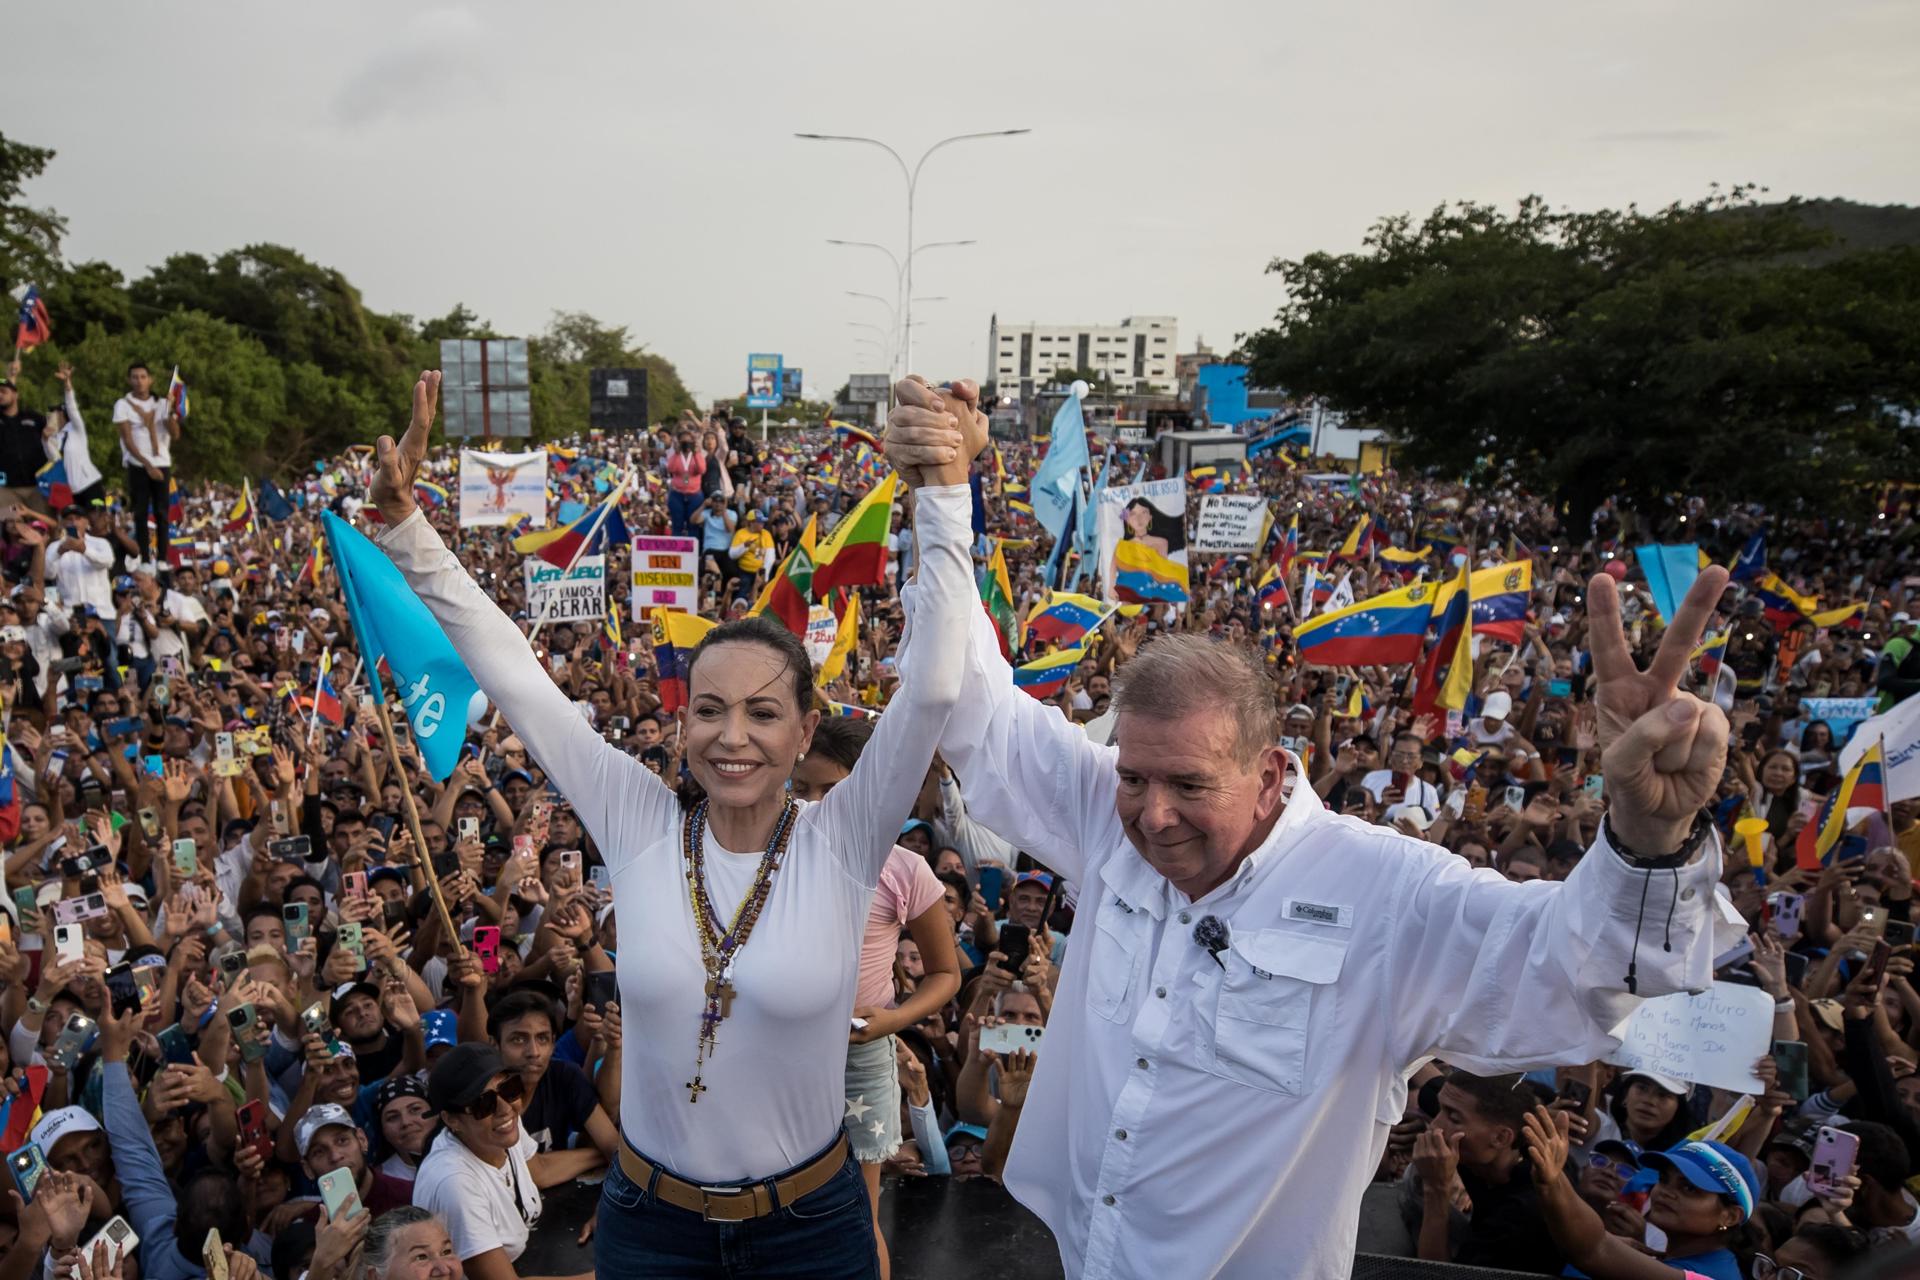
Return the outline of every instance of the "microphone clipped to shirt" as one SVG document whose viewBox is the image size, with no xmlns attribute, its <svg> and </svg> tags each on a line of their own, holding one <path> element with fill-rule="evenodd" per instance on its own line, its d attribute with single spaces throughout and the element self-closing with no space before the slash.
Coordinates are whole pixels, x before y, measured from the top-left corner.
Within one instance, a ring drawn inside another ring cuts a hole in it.
<svg viewBox="0 0 1920 1280">
<path fill-rule="evenodd" d="M 1226 923 L 1217 916 L 1205 915 L 1196 923 L 1193 933 L 1193 941 L 1207 952 L 1224 971 L 1224 962 L 1221 957 L 1230 945 L 1230 931 Z"/>
</svg>

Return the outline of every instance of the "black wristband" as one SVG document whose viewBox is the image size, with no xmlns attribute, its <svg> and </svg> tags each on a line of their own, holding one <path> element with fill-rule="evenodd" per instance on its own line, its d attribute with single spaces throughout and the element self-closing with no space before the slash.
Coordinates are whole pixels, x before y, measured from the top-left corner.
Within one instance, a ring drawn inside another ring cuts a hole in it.
<svg viewBox="0 0 1920 1280">
<path fill-rule="evenodd" d="M 1625 860 L 1637 868 L 1649 870 L 1676 869 L 1689 863 L 1698 852 L 1713 829 L 1711 817 L 1703 810 L 1697 815 L 1693 826 L 1677 851 L 1671 853 L 1655 854 L 1644 853 L 1633 849 L 1620 839 L 1609 814 L 1603 815 L 1602 825 L 1603 833 L 1611 847 Z"/>
</svg>

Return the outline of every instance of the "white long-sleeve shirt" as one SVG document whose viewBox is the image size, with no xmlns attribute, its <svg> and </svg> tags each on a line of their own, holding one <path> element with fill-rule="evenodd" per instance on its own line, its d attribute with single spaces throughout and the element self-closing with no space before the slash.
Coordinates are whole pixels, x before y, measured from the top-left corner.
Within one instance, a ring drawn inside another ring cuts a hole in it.
<svg viewBox="0 0 1920 1280">
<path fill-rule="evenodd" d="M 915 678 L 902 681 L 853 772 L 818 804 L 804 804 L 760 920 L 733 966 L 735 1000 L 702 1073 L 707 1092 L 689 1104 L 706 980 L 681 856 L 682 812 L 673 794 L 640 762 L 611 746 L 580 717 L 531 652 L 525 638 L 478 587 L 419 514 L 380 532 L 377 539 L 442 626 L 482 688 L 568 798 L 607 859 L 623 941 L 616 958 L 623 1017 L 632 1029 L 623 1058 L 621 1129 L 635 1148 L 685 1179 L 712 1184 L 765 1177 L 790 1168 L 832 1143 L 842 1124 L 847 1029 L 869 903 L 885 861 L 925 777 L 941 727 L 960 694 L 967 632 L 961 614 L 977 610 L 969 560 L 970 502 L 965 486 L 921 489 L 916 501 L 924 575 L 945 600 L 924 612 L 902 644 L 918 658 Z M 724 914 L 734 911 L 751 884 L 763 851 L 723 849 L 708 828 L 704 849 L 710 896 Z"/>
<path fill-rule="evenodd" d="M 53 572 L 63 606 L 71 613 L 77 613 L 82 605 L 92 605 L 100 617 L 109 624 L 115 616 L 110 573 L 113 562 L 113 547 L 106 539 L 83 532 L 81 536 L 85 551 L 54 550 Z"/>
<path fill-rule="evenodd" d="M 1716 945 L 1710 910 L 1720 863 L 1717 846 L 1678 872 L 1640 872 L 1600 841 L 1565 884 L 1515 885 L 1428 844 L 1327 812 L 1307 785 L 1293 785 L 1276 828 L 1225 883 L 1194 903 L 1150 867 L 1130 845 L 1115 814 L 1117 748 L 1097 746 L 1058 712 L 1015 689 L 983 614 L 972 625 L 966 697 L 949 719 L 940 752 L 960 777 L 974 817 L 1083 887 L 1079 916 L 1034 1079 L 1006 1169 L 1006 1186 L 1053 1229 L 1069 1277 L 1344 1276 L 1350 1271 L 1360 1199 L 1403 1107 L 1410 1070 L 1433 1056 L 1485 1073 L 1595 1060 L 1615 1044 L 1607 1034 L 1636 1004 L 1622 989 L 1648 874 L 1652 878 L 1637 973 L 1641 996 L 1708 986 Z M 1196 922 L 1210 914 L 1226 921 L 1232 943 L 1219 962 L 1192 938 Z M 909 615 L 931 603 L 924 585 L 906 591 Z"/>
<path fill-rule="evenodd" d="M 91 458 L 87 431 L 70 383 L 65 390 L 63 411 L 65 422 L 61 430 L 42 442 L 48 460 L 64 460 L 69 488 L 77 494 L 102 480 L 102 474 Z"/>
</svg>

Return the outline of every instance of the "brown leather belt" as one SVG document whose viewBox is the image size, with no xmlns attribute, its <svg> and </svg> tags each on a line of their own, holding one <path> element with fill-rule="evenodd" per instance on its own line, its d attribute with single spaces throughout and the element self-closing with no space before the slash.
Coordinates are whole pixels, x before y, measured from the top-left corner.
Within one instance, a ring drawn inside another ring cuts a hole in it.
<svg viewBox="0 0 1920 1280">
<path fill-rule="evenodd" d="M 618 1152 L 622 1169 L 631 1180 L 663 1202 L 703 1216 L 706 1221 L 736 1222 L 756 1218 L 790 1205 L 826 1184 L 845 1164 L 848 1153 L 848 1141 L 845 1131 L 824 1154 L 787 1176 L 774 1181 L 771 1191 L 766 1181 L 743 1186 L 709 1187 L 689 1182 L 657 1167 L 623 1141 Z"/>
</svg>

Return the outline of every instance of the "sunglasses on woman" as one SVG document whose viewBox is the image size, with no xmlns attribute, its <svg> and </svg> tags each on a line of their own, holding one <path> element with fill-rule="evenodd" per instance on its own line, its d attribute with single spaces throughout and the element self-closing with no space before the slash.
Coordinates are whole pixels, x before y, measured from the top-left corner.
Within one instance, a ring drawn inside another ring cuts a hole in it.
<svg viewBox="0 0 1920 1280">
<path fill-rule="evenodd" d="M 468 1104 L 457 1109 L 464 1114 L 477 1120 L 485 1120 L 492 1116 L 500 1104 L 516 1105 L 525 1097 L 526 1087 L 523 1078 L 517 1075 L 509 1077 L 498 1086 L 488 1089 Z"/>
</svg>

